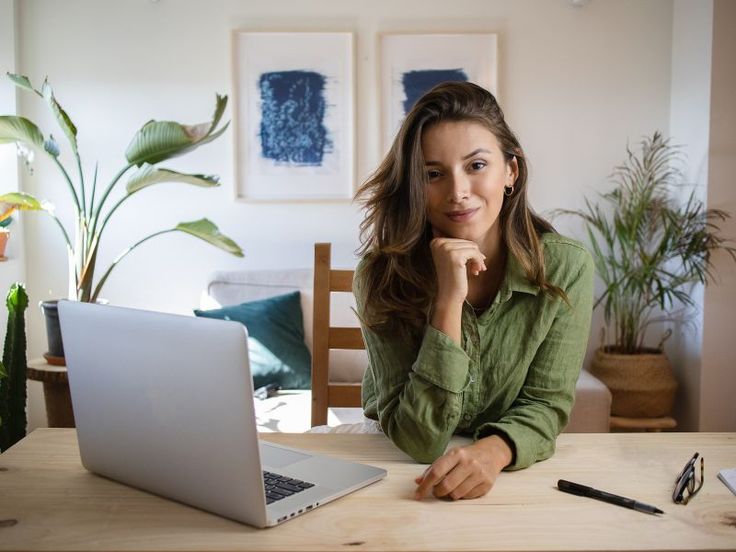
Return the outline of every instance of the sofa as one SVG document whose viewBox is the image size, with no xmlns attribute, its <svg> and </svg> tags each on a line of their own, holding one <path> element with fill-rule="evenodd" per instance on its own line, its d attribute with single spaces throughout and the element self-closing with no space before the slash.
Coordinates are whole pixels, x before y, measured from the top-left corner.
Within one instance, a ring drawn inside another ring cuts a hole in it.
<svg viewBox="0 0 736 552">
<path fill-rule="evenodd" d="M 294 269 L 290 270 L 262 270 L 216 271 L 211 274 L 201 298 L 201 309 L 218 308 L 271 297 L 299 290 L 306 346 L 312 351 L 312 303 L 313 273 L 311 269 Z M 582 370 L 576 386 L 575 403 L 566 432 L 609 432 L 611 395 L 606 386 L 586 370 Z M 293 392 L 286 390 L 271 399 L 256 402 L 256 411 L 259 427 L 262 431 L 304 431 L 309 429 L 311 400 L 308 392 Z M 330 351 L 330 380 L 336 382 L 360 382 L 367 363 L 367 353 L 362 351 Z M 355 306 L 353 294 L 337 293 L 332 295 L 331 308 L 331 320 L 333 324 L 343 326 L 357 326 L 357 320 L 351 308 Z M 336 409 L 331 409 L 328 419 L 328 425 L 347 424 L 364 421 L 361 409 Z"/>
</svg>

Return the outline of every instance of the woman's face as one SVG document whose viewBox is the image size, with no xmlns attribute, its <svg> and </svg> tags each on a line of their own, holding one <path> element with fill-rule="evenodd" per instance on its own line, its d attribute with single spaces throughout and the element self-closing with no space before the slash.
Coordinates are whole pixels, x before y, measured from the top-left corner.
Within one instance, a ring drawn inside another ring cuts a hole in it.
<svg viewBox="0 0 736 552">
<path fill-rule="evenodd" d="M 429 222 L 437 233 L 446 237 L 465 239 L 476 242 L 482 248 L 491 241 L 500 239 L 500 229 L 497 223 L 504 196 L 504 187 L 514 183 L 518 174 L 518 168 L 515 157 L 510 163 L 506 162 L 497 139 L 486 127 L 478 123 L 465 121 L 459 122 L 446 121 L 430 127 L 423 132 L 421 142 L 429 184 L 427 196 L 427 213 Z"/>
</svg>

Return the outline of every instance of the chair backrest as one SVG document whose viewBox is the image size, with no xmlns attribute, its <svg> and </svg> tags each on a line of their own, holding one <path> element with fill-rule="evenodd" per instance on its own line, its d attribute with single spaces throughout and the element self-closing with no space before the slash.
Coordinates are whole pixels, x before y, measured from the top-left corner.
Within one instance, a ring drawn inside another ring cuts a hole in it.
<svg viewBox="0 0 736 552">
<path fill-rule="evenodd" d="M 336 270 L 331 268 L 331 243 L 316 243 L 314 251 L 313 339 L 312 346 L 312 401 L 311 422 L 313 426 L 327 424 L 328 407 L 361 407 L 361 383 L 330 383 L 329 376 L 330 349 L 344 349 L 353 350 L 365 348 L 361 332 L 359 327 L 333 327 L 330 323 L 330 311 L 331 293 L 336 292 L 352 293 L 353 270 Z"/>
</svg>

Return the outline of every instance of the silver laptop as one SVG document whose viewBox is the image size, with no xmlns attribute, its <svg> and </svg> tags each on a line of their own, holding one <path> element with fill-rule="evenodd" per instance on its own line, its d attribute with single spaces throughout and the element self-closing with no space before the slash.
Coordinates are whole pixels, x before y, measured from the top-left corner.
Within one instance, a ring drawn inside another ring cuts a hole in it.
<svg viewBox="0 0 736 552">
<path fill-rule="evenodd" d="M 254 410 L 252 381 L 249 366 L 246 329 L 239 323 L 61 300 L 58 307 L 81 458 L 86 469 L 114 480 L 257 527 L 274 526 L 386 477 L 386 470 L 259 441 Z"/>
</svg>

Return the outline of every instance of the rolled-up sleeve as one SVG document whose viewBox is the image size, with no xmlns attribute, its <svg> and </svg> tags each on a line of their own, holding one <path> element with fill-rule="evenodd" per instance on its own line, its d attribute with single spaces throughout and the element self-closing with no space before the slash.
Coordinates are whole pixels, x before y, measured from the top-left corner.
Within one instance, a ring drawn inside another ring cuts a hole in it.
<svg viewBox="0 0 736 552">
<path fill-rule="evenodd" d="M 413 338 L 408 335 L 392 334 L 388 335 L 378 334 L 362 323 L 362 330 L 368 353 L 369 363 L 363 389 L 363 406 L 368 417 L 375 411 L 382 429 L 395 445 L 420 463 L 430 463 L 443 454 L 457 426 L 462 407 L 462 393 L 468 385 L 470 360 L 466 353 L 446 335 L 430 326 L 426 327 L 423 336 Z M 361 286 L 360 265 L 354 279 L 354 290 L 359 314 L 362 319 L 365 297 Z"/>
<path fill-rule="evenodd" d="M 514 457 L 507 470 L 522 469 L 538 461 L 548 458 L 554 453 L 556 438 L 567 423 L 574 402 L 575 390 L 587 344 L 592 310 L 594 265 L 590 255 L 586 250 L 580 257 L 582 264 L 577 271 L 570 271 L 574 276 L 564 290 L 571 305 L 559 301 L 557 312 L 546 336 L 536 352 L 521 390 L 509 409 L 496 421 L 482 424 L 475 430 L 474 437 L 478 439 L 494 434 L 501 434 L 510 440 L 514 449 Z"/>
</svg>

